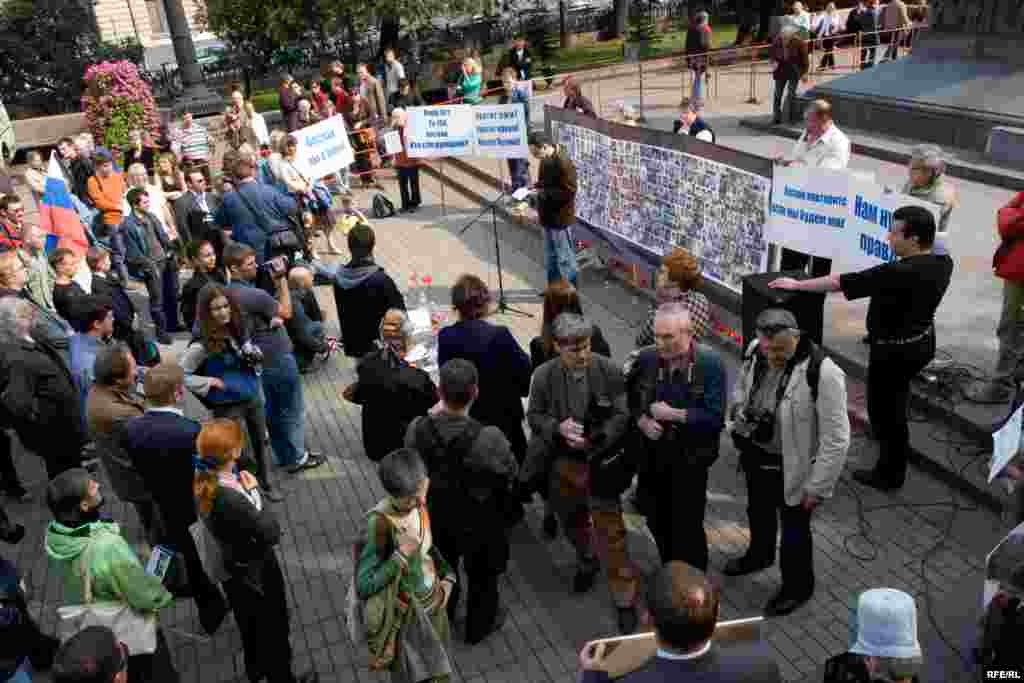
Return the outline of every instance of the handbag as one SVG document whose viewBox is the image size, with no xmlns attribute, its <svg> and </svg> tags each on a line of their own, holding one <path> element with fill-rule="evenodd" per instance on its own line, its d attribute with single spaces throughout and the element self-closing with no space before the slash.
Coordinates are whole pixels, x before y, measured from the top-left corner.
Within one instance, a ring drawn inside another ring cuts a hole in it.
<svg viewBox="0 0 1024 683">
<path fill-rule="evenodd" d="M 157 647 L 157 623 L 155 614 L 147 614 L 136 610 L 126 603 L 111 601 L 95 602 L 92 590 L 92 576 L 88 569 L 87 558 L 91 558 L 93 546 L 91 542 L 89 546 L 80 556 L 79 569 L 83 590 L 83 603 L 78 605 L 69 605 L 57 608 L 57 635 L 62 644 L 84 629 L 93 626 L 102 626 L 110 629 L 118 640 L 126 645 L 130 655 L 153 654 Z"/>
<path fill-rule="evenodd" d="M 201 519 L 189 526 L 189 531 L 193 539 L 203 568 L 206 574 L 211 581 L 218 584 L 230 579 L 231 575 L 227 568 L 222 547 L 204 520 Z"/>
<path fill-rule="evenodd" d="M 273 231 L 262 216 L 253 206 L 243 192 L 240 190 L 235 193 L 256 219 L 261 229 L 267 234 L 268 244 L 272 253 L 287 252 L 291 254 L 297 251 L 305 251 L 303 243 L 299 236 L 302 232 L 301 219 L 297 216 L 290 213 L 286 216 L 287 228 Z"/>
<path fill-rule="evenodd" d="M 252 368 L 243 364 L 236 351 L 235 356 L 238 364 L 232 365 L 223 362 L 222 367 L 218 367 L 218 363 L 210 363 L 210 356 L 204 361 L 198 372 L 205 376 L 219 378 L 224 382 L 225 389 L 210 389 L 205 396 L 196 395 L 202 404 L 209 409 L 247 403 L 258 396 L 260 389 L 260 378 Z"/>
</svg>

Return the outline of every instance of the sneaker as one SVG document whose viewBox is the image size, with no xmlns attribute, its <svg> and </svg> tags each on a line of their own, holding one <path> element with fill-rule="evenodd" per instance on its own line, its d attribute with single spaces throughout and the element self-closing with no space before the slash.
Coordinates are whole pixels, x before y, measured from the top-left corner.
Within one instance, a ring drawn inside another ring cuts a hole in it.
<svg viewBox="0 0 1024 683">
<path fill-rule="evenodd" d="M 303 459 L 298 463 L 288 468 L 288 472 L 292 474 L 297 474 L 305 470 L 316 468 L 324 464 L 325 460 L 319 455 L 307 451 Z"/>
</svg>

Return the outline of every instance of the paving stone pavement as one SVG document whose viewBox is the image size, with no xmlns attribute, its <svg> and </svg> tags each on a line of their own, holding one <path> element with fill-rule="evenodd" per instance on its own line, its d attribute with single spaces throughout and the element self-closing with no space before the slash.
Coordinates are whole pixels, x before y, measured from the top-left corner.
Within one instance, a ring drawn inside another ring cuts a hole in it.
<svg viewBox="0 0 1024 683">
<path fill-rule="evenodd" d="M 965 649 L 980 590 L 984 554 L 998 541 L 1002 522 L 981 510 L 965 509 L 948 525 L 949 509 L 934 505 L 945 501 L 969 508 L 970 504 L 916 471 L 902 493 L 888 497 L 853 485 L 845 473 L 834 498 L 822 506 L 813 523 L 818 590 L 809 604 L 795 614 L 772 621 L 764 631 L 786 681 L 813 680 L 824 659 L 848 647 L 851 609 L 860 591 L 881 585 L 904 589 L 918 597 L 921 639 L 929 659 L 923 681 L 967 680 L 955 654 L 942 644 L 934 624 L 959 648 Z M 291 593 L 292 633 L 297 672 L 314 665 L 325 681 L 387 681 L 387 677 L 367 671 L 364 653 L 350 644 L 342 615 L 352 571 L 351 547 L 366 511 L 383 495 L 372 464 L 361 451 L 359 408 L 342 400 L 342 391 L 354 378 L 353 361 L 337 355 L 318 373 L 305 376 L 307 446 L 328 454 L 326 466 L 294 477 L 278 472 L 288 496 L 277 508 L 285 532 L 279 553 Z M 511 616 L 503 629 L 478 647 L 455 646 L 456 682 L 573 681 L 578 649 L 587 639 L 615 634 L 615 618 L 606 584 L 583 596 L 570 595 L 574 555 L 564 538 L 546 542 L 540 531 L 541 509 L 534 505 L 525 523 L 512 531 L 512 559 L 500 587 Z M 433 276 L 433 300 L 444 301 L 451 283 L 463 272 L 478 273 L 496 289 L 493 236 L 489 219 L 460 236 L 459 231 L 481 209 L 447 189 L 443 216 L 436 180 L 422 178 L 426 207 L 412 219 L 376 221 L 377 259 L 402 286 L 412 272 Z M 779 585 L 778 568 L 738 580 L 719 576 L 724 561 L 744 550 L 747 539 L 744 487 L 735 454 L 726 439 L 721 457 L 711 471 L 706 525 L 711 545 L 711 572 L 722 580 L 723 619 L 757 615 Z M 48 515 L 44 505 L 44 475 L 38 458 L 20 453 L 16 465 L 38 502 L 7 505 L 11 516 L 27 525 L 30 533 L 19 546 L 3 546 L 2 552 L 28 574 L 33 609 L 46 630 L 51 631 L 62 590 L 42 547 Z M 186 599 L 160 614 L 184 681 L 245 681 L 237 629 L 230 618 L 212 640 L 201 635 L 194 605 Z M 636 324 L 646 314 L 646 302 L 588 270 L 581 275 L 585 311 L 603 330 L 619 360 L 632 348 Z M 539 316 L 542 271 L 537 240 L 523 240 L 519 226 L 500 223 L 505 290 L 510 304 Z M 629 537 L 630 552 L 645 572 L 657 566 L 654 545 L 642 532 L 633 530 Z M 108 486 L 108 512 L 122 523 L 131 542 L 141 542 L 140 528 L 132 508 L 115 500 Z M 509 326 L 524 348 L 539 329 L 539 320 L 502 315 L 495 321 Z M 337 325 L 330 287 L 317 290 L 331 330 Z M 859 435 L 851 452 L 851 464 L 874 457 L 869 442 Z M 922 572 L 920 555 L 943 538 Z M 191 397 L 186 411 L 200 418 L 204 412 Z M 165 355 L 172 358 L 186 341 L 181 339 Z M 397 195 L 393 179 L 384 180 L 389 194 Z M 736 358 L 726 357 L 731 377 L 735 372 Z M 368 205 L 369 195 L 360 191 L 357 202 Z M 933 619 L 926 607 L 926 595 L 931 598 Z"/>
</svg>

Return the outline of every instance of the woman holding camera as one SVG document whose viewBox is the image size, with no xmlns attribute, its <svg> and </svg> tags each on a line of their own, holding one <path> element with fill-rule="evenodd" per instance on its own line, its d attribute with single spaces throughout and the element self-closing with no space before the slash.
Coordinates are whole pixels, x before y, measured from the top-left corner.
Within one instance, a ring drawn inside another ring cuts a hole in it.
<svg viewBox="0 0 1024 683">
<path fill-rule="evenodd" d="M 249 326 L 240 309 L 234 291 L 212 281 L 199 292 L 196 309 L 199 332 L 198 339 L 188 345 L 178 363 L 184 368 L 186 385 L 217 418 L 231 418 L 244 422 L 250 446 L 250 453 L 246 459 L 253 470 L 266 498 L 274 502 L 282 500 L 281 494 L 274 489 L 269 480 L 264 436 L 267 432 L 266 413 L 257 370 L 262 362 L 262 354 L 249 339 Z"/>
<path fill-rule="evenodd" d="M 196 443 L 200 459 L 194 479 L 193 490 L 201 520 L 219 547 L 223 563 L 220 577 L 241 634 L 246 671 L 250 681 L 266 680 L 270 683 L 313 683 L 319 679 L 312 671 L 299 676 L 293 675 L 286 586 L 274 548 L 280 542 L 281 530 L 277 520 L 263 500 L 259 484 L 249 472 L 237 469 L 243 446 L 242 428 L 236 420 L 216 419 L 203 426 Z"/>
</svg>

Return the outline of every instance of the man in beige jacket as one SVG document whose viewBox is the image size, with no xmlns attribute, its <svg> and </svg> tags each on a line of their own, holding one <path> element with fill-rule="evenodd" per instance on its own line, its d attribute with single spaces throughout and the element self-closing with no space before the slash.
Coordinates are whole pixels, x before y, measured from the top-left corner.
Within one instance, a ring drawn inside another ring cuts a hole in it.
<svg viewBox="0 0 1024 683">
<path fill-rule="evenodd" d="M 782 525 L 780 556 L 782 587 L 765 608 L 766 616 L 782 616 L 795 610 L 812 597 L 815 585 L 811 524 L 812 513 L 824 499 L 831 497 L 846 460 L 851 437 L 844 372 L 801 332 L 794 313 L 778 308 L 765 310 L 756 318 L 757 340 L 750 345 L 734 388 L 727 426 L 738 449 L 747 484 L 750 545 L 745 555 L 729 560 L 722 570 L 726 576 L 738 576 L 760 571 L 774 564 L 778 516 Z"/>
<path fill-rule="evenodd" d="M 376 127 L 382 123 L 384 118 L 387 114 L 387 106 L 383 88 L 379 80 L 371 75 L 369 64 L 360 63 L 357 68 L 357 72 L 359 79 L 359 93 L 365 100 L 371 125 Z"/>
</svg>

